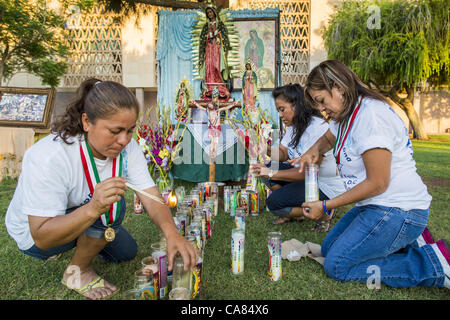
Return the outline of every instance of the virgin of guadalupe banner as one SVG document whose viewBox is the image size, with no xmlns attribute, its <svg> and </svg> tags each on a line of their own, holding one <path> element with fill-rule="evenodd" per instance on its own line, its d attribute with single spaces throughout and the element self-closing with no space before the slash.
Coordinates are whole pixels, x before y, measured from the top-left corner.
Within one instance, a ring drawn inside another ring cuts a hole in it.
<svg viewBox="0 0 450 320">
<path fill-rule="evenodd" d="M 159 27 L 156 59 L 159 63 L 158 74 L 158 102 L 165 106 L 174 106 L 176 91 L 178 85 L 183 79 L 187 79 L 192 85 L 194 99 L 200 99 L 201 91 L 201 80 L 194 80 L 194 66 L 192 53 L 191 36 L 192 29 L 195 24 L 198 10 L 179 10 L 175 11 L 159 10 Z M 239 30 L 244 33 L 240 36 L 239 50 L 242 54 L 241 69 L 245 69 L 245 59 L 252 59 L 257 69 L 255 71 L 262 84 L 256 104 L 260 106 L 264 111 L 268 111 L 274 121 L 274 125 L 278 127 L 278 115 L 271 94 L 271 89 L 281 84 L 280 65 L 281 57 L 280 52 L 276 48 L 279 42 L 278 31 L 273 29 L 269 31 L 272 21 L 279 21 L 279 9 L 268 8 L 264 10 L 228 10 L 231 19 L 235 20 Z M 238 77 L 233 80 L 234 89 L 231 93 L 232 98 L 242 102 L 242 78 Z M 238 111 L 237 118 L 241 117 Z M 275 23 L 277 29 L 279 24 Z"/>
</svg>

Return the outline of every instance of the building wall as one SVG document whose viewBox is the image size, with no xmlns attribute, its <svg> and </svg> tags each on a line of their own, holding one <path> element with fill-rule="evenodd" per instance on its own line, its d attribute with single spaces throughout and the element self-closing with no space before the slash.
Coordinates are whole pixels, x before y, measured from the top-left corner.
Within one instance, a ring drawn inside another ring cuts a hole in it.
<svg viewBox="0 0 450 320">
<path fill-rule="evenodd" d="M 337 0 L 312 0 L 311 3 L 310 31 L 310 61 L 309 66 L 311 70 L 321 62 L 327 59 L 327 53 L 324 46 L 324 42 L 322 38 L 322 32 L 323 28 L 327 26 L 328 21 L 328 17 L 333 13 L 334 7 L 339 1 Z"/>
<path fill-rule="evenodd" d="M 450 133 L 450 95 L 448 91 L 444 90 L 431 90 L 415 94 L 415 108 L 418 113 L 423 124 L 426 132 L 434 134 Z"/>
</svg>

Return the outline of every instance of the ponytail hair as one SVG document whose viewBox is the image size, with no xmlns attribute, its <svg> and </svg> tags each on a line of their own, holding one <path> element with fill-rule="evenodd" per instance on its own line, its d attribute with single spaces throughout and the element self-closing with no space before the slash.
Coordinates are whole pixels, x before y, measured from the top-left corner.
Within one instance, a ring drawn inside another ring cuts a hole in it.
<svg viewBox="0 0 450 320">
<path fill-rule="evenodd" d="M 312 116 L 323 117 L 319 111 L 308 106 L 305 101 L 304 94 L 304 90 L 301 85 L 297 84 L 290 84 L 275 88 L 272 92 L 272 97 L 275 99 L 280 98 L 291 104 L 294 111 L 294 115 L 292 124 L 293 128 L 293 132 L 295 135 L 290 142 L 289 146 L 293 147 L 297 146 L 299 142 L 301 137 L 308 126 L 311 120 Z"/>
<path fill-rule="evenodd" d="M 128 109 L 135 110 L 136 114 L 139 114 L 139 105 L 135 96 L 131 91 L 124 86 L 116 82 L 110 81 L 102 81 L 96 78 L 92 78 L 84 81 L 77 90 L 74 100 L 67 105 L 65 114 L 63 115 L 52 124 L 51 129 L 56 134 L 55 141 L 58 137 L 68 144 L 73 144 L 69 140 L 70 137 L 74 137 L 84 133 L 82 121 L 82 114 L 85 112 L 91 123 L 95 124 L 98 119 L 107 119 L 118 112 L 121 109 Z"/>
</svg>

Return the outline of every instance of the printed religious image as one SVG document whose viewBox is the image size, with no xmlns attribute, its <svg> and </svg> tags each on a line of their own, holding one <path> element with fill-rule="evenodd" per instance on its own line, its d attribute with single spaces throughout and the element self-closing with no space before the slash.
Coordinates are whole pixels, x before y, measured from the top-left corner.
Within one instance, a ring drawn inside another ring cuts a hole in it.
<svg viewBox="0 0 450 320">
<path fill-rule="evenodd" d="M 247 61 L 252 61 L 251 66 L 256 70 L 251 70 L 256 73 L 259 88 L 275 88 L 276 66 L 277 39 L 276 30 L 277 26 L 275 20 L 234 20 L 235 27 L 239 34 L 240 41 L 239 46 L 239 54 L 241 61 L 241 66 L 243 70 Z M 233 85 L 234 89 L 242 88 L 242 78 L 235 78 Z"/>
<path fill-rule="evenodd" d="M 11 126 L 30 127 L 47 129 L 48 128 L 53 108 L 53 104 L 55 93 L 55 89 L 39 88 L 0 87 L 0 126 Z"/>
<path fill-rule="evenodd" d="M 6 93 L 2 95 L 0 103 L 0 120 L 32 121 L 42 121 L 46 104 L 47 99 L 47 95 L 21 94 L 12 94 Z"/>
</svg>

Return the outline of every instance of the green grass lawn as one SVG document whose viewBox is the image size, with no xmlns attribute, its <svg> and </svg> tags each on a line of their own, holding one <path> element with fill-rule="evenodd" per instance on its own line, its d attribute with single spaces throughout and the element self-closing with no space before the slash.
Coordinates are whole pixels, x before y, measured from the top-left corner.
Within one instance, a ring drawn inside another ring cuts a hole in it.
<svg viewBox="0 0 450 320">
<path fill-rule="evenodd" d="M 270 223 L 273 218 L 269 212 L 265 211 L 257 217 L 248 216 L 246 225 L 245 273 L 238 276 L 231 274 L 230 237 L 234 220 L 220 209 L 217 217 L 213 236 L 207 243 L 204 257 L 202 299 L 211 300 L 233 299 L 242 300 L 250 299 L 263 300 L 329 299 L 348 300 L 371 299 L 375 300 L 392 299 L 406 300 L 413 299 L 449 299 L 448 289 L 438 288 L 409 288 L 401 289 L 382 286 L 380 290 L 369 290 L 364 283 L 340 283 L 328 277 L 320 264 L 309 258 L 304 258 L 296 262 L 283 262 L 283 276 L 279 282 L 271 282 L 267 275 L 267 261 L 266 236 L 269 231 L 282 231 L 283 240 L 295 238 L 303 242 L 321 243 L 326 235 L 311 232 L 312 221 L 274 226 Z M 74 251 L 64 253 L 59 259 L 43 262 L 22 254 L 17 248 L 15 243 L 7 233 L 4 223 L 5 212 L 12 197 L 17 180 L 5 180 L 0 183 L 0 299 L 85 299 L 62 286 L 60 282 L 62 275 Z M 450 211 L 449 207 L 450 193 L 450 139 L 445 135 L 437 137 L 432 136 L 430 142 L 413 141 L 414 154 L 419 172 L 433 197 L 429 227 L 436 239 L 445 238 L 450 240 Z M 108 280 L 118 286 L 123 293 L 133 286 L 133 273 L 139 268 L 141 259 L 150 254 L 150 244 L 159 241 L 160 233 L 145 215 L 133 215 L 132 192 L 127 190 L 128 211 L 123 224 L 137 240 L 139 247 L 138 255 L 134 260 L 117 265 L 105 263 L 99 259 L 94 259 L 94 269 Z M 176 185 L 184 184 L 189 191 L 195 184 L 176 180 Z M 336 222 L 351 206 L 338 210 Z M 120 299 L 122 295 L 118 294 L 112 299 Z"/>
</svg>

